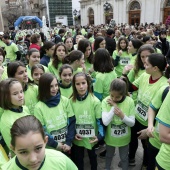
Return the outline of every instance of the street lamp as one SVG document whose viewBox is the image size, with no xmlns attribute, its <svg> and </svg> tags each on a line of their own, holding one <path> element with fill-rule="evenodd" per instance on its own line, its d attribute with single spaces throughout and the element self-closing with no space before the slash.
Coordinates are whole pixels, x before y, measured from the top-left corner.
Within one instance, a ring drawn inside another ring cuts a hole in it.
<svg viewBox="0 0 170 170">
<path fill-rule="evenodd" d="M 78 12 L 75 8 L 73 11 L 73 15 L 76 16 Z"/>
<path fill-rule="evenodd" d="M 106 11 L 110 10 L 111 6 L 111 4 L 106 1 L 107 2 L 103 5 L 104 11 Z"/>
<path fill-rule="evenodd" d="M 73 11 L 73 12 L 75 24 L 76 26 L 76 19 L 78 12 L 75 8 Z"/>
<path fill-rule="evenodd" d="M 108 24 L 109 22 L 109 18 L 107 17 L 111 14 L 109 13 L 111 8 L 112 8 L 111 4 L 106 1 L 106 2 L 103 6 L 105 13 L 104 11 L 105 16 L 105 20 Z"/>
</svg>

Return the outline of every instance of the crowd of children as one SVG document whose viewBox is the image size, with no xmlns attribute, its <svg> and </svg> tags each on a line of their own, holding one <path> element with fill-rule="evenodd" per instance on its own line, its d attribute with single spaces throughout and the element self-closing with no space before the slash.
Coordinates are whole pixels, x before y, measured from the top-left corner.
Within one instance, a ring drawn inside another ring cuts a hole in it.
<svg viewBox="0 0 170 170">
<path fill-rule="evenodd" d="M 95 150 L 96 145 L 101 143 L 106 147 L 105 164 L 105 170 L 111 170 L 116 146 L 119 150 L 120 159 L 119 166 L 124 170 L 128 170 L 128 166 L 135 166 L 136 162 L 135 158 L 139 140 L 141 140 L 143 151 L 143 157 L 141 170 L 170 170 L 170 121 L 169 88 L 170 69 L 168 63 L 168 51 L 166 56 L 156 49 L 156 47 L 150 40 L 151 36 L 140 38 L 126 35 L 115 38 L 116 47 L 111 56 L 107 44 L 113 30 L 108 31 L 107 39 L 101 35 L 89 40 L 82 35 L 77 34 L 76 40 L 69 36 L 64 38 L 62 42 L 55 43 L 50 41 L 42 42 L 38 35 L 37 43 L 33 41 L 26 55 L 27 65 L 15 58 L 15 61 L 10 60 L 6 62 L 4 50 L 0 47 L 0 140 L 0 169 L 5 170 L 19 170 L 23 169 L 36 170 L 55 169 L 60 170 L 85 170 L 84 159 L 84 151 L 87 150 L 91 167 L 91 170 L 98 170 L 97 156 Z M 6 156 L 10 156 L 10 161 Z M 33 35 L 32 39 L 37 36 Z"/>
</svg>

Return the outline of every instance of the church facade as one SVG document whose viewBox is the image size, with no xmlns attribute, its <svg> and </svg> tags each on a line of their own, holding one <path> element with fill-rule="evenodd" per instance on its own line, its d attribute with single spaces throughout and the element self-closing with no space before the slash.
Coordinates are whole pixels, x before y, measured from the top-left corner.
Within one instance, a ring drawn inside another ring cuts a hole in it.
<svg viewBox="0 0 170 170">
<path fill-rule="evenodd" d="M 150 23 L 161 23 L 159 22 L 165 23 L 165 22 L 167 18 L 169 14 L 170 16 L 170 0 L 107 0 L 109 1 L 103 0 L 80 0 L 81 14 L 81 25 L 84 26 L 82 25 L 95 24 L 93 25 L 108 24 L 112 18 L 113 19 L 115 20 L 116 24 L 127 23 L 131 25 L 145 23 L 145 22 Z"/>
</svg>

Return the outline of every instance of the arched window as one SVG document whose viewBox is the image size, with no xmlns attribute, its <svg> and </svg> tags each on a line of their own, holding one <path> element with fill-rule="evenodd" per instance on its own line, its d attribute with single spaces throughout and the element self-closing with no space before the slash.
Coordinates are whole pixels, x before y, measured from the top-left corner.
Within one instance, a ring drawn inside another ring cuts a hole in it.
<svg viewBox="0 0 170 170">
<path fill-rule="evenodd" d="M 94 11 L 91 7 L 89 10 L 89 15 L 94 15 Z"/>
<path fill-rule="evenodd" d="M 163 19 L 163 23 L 166 24 L 166 21 L 167 19 L 170 15 L 170 0 L 166 0 L 165 2 L 164 9 Z"/>
<path fill-rule="evenodd" d="M 88 10 L 89 24 L 94 24 L 94 10 L 91 8 L 88 9 Z"/>
<path fill-rule="evenodd" d="M 139 2 L 135 1 L 131 3 L 130 10 L 140 10 L 141 9 L 140 6 Z"/>
<path fill-rule="evenodd" d="M 166 7 L 170 7 L 170 0 L 167 0 L 166 5 Z"/>
<path fill-rule="evenodd" d="M 109 10 L 105 11 L 104 15 L 105 13 L 105 23 L 108 24 L 110 23 L 111 19 L 113 19 L 113 9 L 111 5 L 110 6 Z"/>
<path fill-rule="evenodd" d="M 132 25 L 139 25 L 140 23 L 141 7 L 138 1 L 134 1 L 130 4 L 129 11 L 129 24 Z"/>
</svg>

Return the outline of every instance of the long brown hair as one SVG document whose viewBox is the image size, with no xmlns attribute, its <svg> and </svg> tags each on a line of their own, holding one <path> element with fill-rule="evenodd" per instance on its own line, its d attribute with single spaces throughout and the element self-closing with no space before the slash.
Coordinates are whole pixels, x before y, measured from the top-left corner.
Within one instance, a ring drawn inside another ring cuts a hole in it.
<svg viewBox="0 0 170 170">
<path fill-rule="evenodd" d="M 43 103 L 46 99 L 47 101 L 51 96 L 50 92 L 50 88 L 51 82 L 55 79 L 56 79 L 58 83 L 57 77 L 50 73 L 45 73 L 40 77 L 39 81 L 38 96 L 38 100 L 42 101 Z"/>
<path fill-rule="evenodd" d="M 125 96 L 129 96 L 128 89 L 128 84 L 127 79 L 122 77 L 123 78 L 118 78 L 113 80 L 110 85 L 110 93 L 112 91 L 116 91 L 120 93 L 120 95 Z"/>
<path fill-rule="evenodd" d="M 11 86 L 15 84 L 15 83 L 19 83 L 21 84 L 17 79 L 13 78 L 9 78 L 0 82 L 0 107 L 7 110 L 11 109 L 13 106 L 13 104 L 11 102 L 11 97 L 10 90 Z"/>
<path fill-rule="evenodd" d="M 59 46 L 63 46 L 65 50 L 65 53 L 68 54 L 67 48 L 66 47 L 64 43 L 62 42 L 61 42 L 57 43 L 57 45 L 55 47 L 53 57 L 52 65 L 57 69 L 58 69 L 58 66 L 61 61 L 60 62 L 56 53 Z"/>
<path fill-rule="evenodd" d="M 149 51 L 151 53 L 155 53 L 155 49 L 151 46 L 153 45 L 146 44 L 144 45 L 142 45 L 139 49 L 137 55 L 137 57 L 135 61 L 135 62 L 134 66 L 135 65 L 134 69 L 135 75 L 136 77 L 138 73 L 141 68 L 144 68 L 143 61 L 142 63 L 141 57 L 141 53 L 144 51 Z"/>
<path fill-rule="evenodd" d="M 90 84 L 91 86 L 89 78 L 85 73 L 80 72 L 80 73 L 75 74 L 73 77 L 72 84 L 73 92 L 70 98 L 72 98 L 72 101 L 74 101 L 74 103 L 79 95 L 76 88 L 75 84 L 76 82 L 76 78 L 82 76 L 84 77 L 87 82 L 88 88 L 87 87 L 88 93 L 91 93 L 89 94 L 93 95 L 91 88 Z"/>
<path fill-rule="evenodd" d="M 11 133 L 11 144 L 15 149 L 16 142 L 16 138 L 22 136 L 26 135 L 27 134 L 31 131 L 31 132 L 40 133 L 43 139 L 45 139 L 45 135 L 42 125 L 38 119 L 35 116 L 31 115 L 27 115 L 29 116 L 25 116 L 20 118 L 16 120 L 12 126 L 10 133 Z"/>
</svg>

